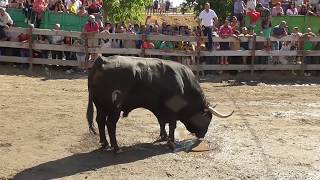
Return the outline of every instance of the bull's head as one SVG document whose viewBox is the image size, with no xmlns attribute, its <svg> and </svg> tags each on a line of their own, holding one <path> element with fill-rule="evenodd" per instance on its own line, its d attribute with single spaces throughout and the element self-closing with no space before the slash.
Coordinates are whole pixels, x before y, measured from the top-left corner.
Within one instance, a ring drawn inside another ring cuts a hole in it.
<svg viewBox="0 0 320 180">
<path fill-rule="evenodd" d="M 227 115 L 223 115 L 213 108 L 215 107 L 208 106 L 210 107 L 206 108 L 201 112 L 197 113 L 194 115 L 188 120 L 184 122 L 184 124 L 189 132 L 193 133 L 198 139 L 203 139 L 205 136 L 207 132 L 213 115 L 214 115 L 221 118 L 225 118 L 230 117 L 233 113 L 234 111 Z"/>
</svg>

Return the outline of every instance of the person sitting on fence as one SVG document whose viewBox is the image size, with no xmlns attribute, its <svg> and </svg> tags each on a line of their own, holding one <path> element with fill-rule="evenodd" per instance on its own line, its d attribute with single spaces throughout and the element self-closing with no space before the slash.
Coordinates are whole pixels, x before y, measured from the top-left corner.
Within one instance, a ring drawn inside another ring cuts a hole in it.
<svg viewBox="0 0 320 180">
<path fill-rule="evenodd" d="M 240 26 L 239 20 L 238 22 L 236 15 L 235 17 L 234 15 L 231 19 L 230 25 L 232 29 L 233 34 L 236 30 L 239 30 Z"/>
<path fill-rule="evenodd" d="M 61 45 L 63 42 L 64 38 L 63 36 L 55 35 L 51 37 L 51 44 L 57 45 Z M 63 55 L 62 51 L 51 51 L 52 57 L 52 59 L 56 59 L 56 58 L 60 60 L 62 60 L 63 56 Z M 56 24 L 53 30 L 55 31 L 59 31 L 60 29 L 60 24 Z"/>
<path fill-rule="evenodd" d="M 279 2 L 275 4 L 277 5 L 273 7 L 272 10 L 272 16 L 283 16 L 284 14 L 283 8 L 281 7 L 281 3 Z"/>
<path fill-rule="evenodd" d="M 4 8 L 0 7 L 0 40 L 6 40 L 7 38 L 7 36 L 5 32 L 5 29 L 8 29 L 13 23 L 13 21 L 10 16 L 5 10 Z"/>
<path fill-rule="evenodd" d="M 225 20 L 225 22 L 219 29 L 219 36 L 222 38 L 227 38 L 231 36 L 232 36 L 233 32 L 232 33 L 232 29 L 228 20 Z M 230 50 L 230 43 L 228 42 L 220 42 L 220 50 Z M 228 59 L 228 57 L 226 56 L 222 56 L 220 62 L 220 64 L 229 64 Z"/>
<path fill-rule="evenodd" d="M 88 15 L 88 13 L 84 6 L 82 6 L 79 8 L 79 12 L 77 14 L 78 16 L 83 17 Z"/>
</svg>

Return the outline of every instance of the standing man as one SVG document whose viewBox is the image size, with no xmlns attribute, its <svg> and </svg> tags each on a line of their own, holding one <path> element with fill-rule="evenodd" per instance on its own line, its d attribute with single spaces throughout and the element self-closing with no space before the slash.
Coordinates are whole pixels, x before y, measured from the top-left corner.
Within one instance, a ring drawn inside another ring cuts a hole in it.
<svg viewBox="0 0 320 180">
<path fill-rule="evenodd" d="M 210 5 L 209 3 L 205 3 L 205 9 L 200 13 L 199 18 L 199 26 L 201 26 L 203 27 L 203 31 L 204 35 L 208 37 L 208 43 L 206 43 L 206 47 L 210 52 L 212 49 L 212 31 L 215 26 L 218 22 L 218 18 L 214 10 L 210 9 Z M 200 23 L 201 21 L 201 25 Z"/>
<path fill-rule="evenodd" d="M 261 28 L 263 35 L 267 40 L 267 43 L 265 45 L 265 49 L 267 50 L 271 50 L 271 46 L 270 39 L 272 27 L 271 22 L 271 13 L 269 9 L 264 7 L 263 7 L 261 3 L 259 3 L 258 5 L 257 3 L 256 9 L 259 13 L 260 11 L 261 23 Z"/>
</svg>

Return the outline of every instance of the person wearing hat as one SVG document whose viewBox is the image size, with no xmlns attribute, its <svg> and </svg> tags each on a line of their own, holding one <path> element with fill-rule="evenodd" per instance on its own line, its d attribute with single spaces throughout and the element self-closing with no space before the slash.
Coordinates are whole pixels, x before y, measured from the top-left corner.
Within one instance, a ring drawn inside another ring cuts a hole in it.
<svg viewBox="0 0 320 180">
<path fill-rule="evenodd" d="M 6 34 L 4 30 L 9 28 L 13 23 L 13 21 L 10 16 L 5 10 L 3 7 L 0 7 L 0 40 L 3 40 L 7 38 Z"/>
<path fill-rule="evenodd" d="M 270 39 L 272 27 L 271 20 L 271 13 L 269 9 L 264 7 L 263 7 L 261 3 L 259 3 L 258 5 L 257 3 L 256 9 L 259 13 L 260 11 L 261 25 L 261 30 L 263 34 L 263 35 L 267 40 L 267 42 L 265 44 L 265 49 L 267 50 L 271 50 L 271 44 Z"/>
</svg>

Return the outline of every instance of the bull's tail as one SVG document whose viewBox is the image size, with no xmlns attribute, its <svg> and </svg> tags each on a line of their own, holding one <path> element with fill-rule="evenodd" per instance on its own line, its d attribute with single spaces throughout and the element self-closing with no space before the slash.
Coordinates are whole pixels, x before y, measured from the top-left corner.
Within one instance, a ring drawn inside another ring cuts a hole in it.
<svg viewBox="0 0 320 180">
<path fill-rule="evenodd" d="M 96 134 L 96 132 L 94 128 L 93 121 L 93 115 L 94 111 L 93 104 L 92 87 L 91 85 L 92 81 L 90 74 L 90 70 L 89 69 L 88 80 L 88 93 L 89 95 L 87 109 L 87 115 L 86 115 L 89 127 L 89 131 L 95 134 Z"/>
</svg>

